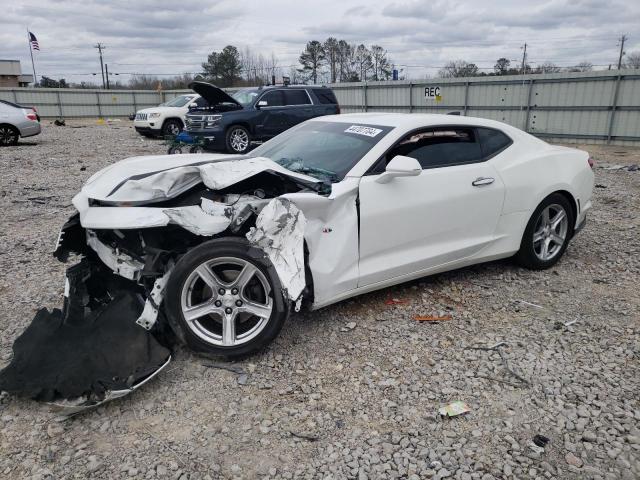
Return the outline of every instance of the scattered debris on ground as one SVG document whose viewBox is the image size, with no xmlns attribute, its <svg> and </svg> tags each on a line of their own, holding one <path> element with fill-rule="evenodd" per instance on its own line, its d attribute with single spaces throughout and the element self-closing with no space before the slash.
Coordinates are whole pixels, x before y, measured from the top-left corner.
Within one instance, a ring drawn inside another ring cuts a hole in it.
<svg viewBox="0 0 640 480">
<path fill-rule="evenodd" d="M 638 371 L 640 336 L 640 176 L 636 171 L 595 169 L 596 181 L 608 187 L 595 190 L 594 206 L 584 230 L 573 240 L 561 262 L 550 270 L 533 272 L 503 261 L 461 269 L 372 293 L 312 312 L 292 316 L 270 349 L 230 365 L 241 368 L 249 378 L 241 385 L 242 374 L 201 366 L 212 362 L 181 348 L 149 387 L 62 422 L 47 406 L 0 393 L 0 477 L 35 479 L 62 478 L 303 479 L 382 478 L 482 480 L 521 478 L 632 480 L 640 477 L 640 378 Z M 0 204 L 3 214 L 0 236 L 0 369 L 13 361 L 12 342 L 26 329 L 40 304 L 50 309 L 61 305 L 65 266 L 50 256 L 61 224 L 72 212 L 69 200 L 94 172 L 127 156 L 165 153 L 163 142 L 138 136 L 127 121 L 112 125 L 66 119 L 67 129 L 45 125 L 42 134 L 17 146 L 1 149 Z M 585 146 L 598 163 L 640 164 L 640 149 Z M 491 346 L 504 341 L 511 347 L 503 350 L 513 368 L 532 384 L 528 387 L 506 372 L 497 352 L 463 349 L 470 345 Z M 466 415 L 441 420 L 438 409 L 459 398 L 474 408 Z M 411 319 L 424 313 L 455 317 L 432 328 Z M 515 384 L 511 385 L 476 377 L 476 371 Z M 536 433 L 551 439 L 543 448 L 532 441 Z M 352 321 L 358 326 L 345 334 L 339 330 Z M 43 204 L 26 199 L 51 195 Z M 386 307 L 387 298 L 407 301 Z M 522 305 L 517 299 L 540 305 L 543 309 Z"/>
</svg>

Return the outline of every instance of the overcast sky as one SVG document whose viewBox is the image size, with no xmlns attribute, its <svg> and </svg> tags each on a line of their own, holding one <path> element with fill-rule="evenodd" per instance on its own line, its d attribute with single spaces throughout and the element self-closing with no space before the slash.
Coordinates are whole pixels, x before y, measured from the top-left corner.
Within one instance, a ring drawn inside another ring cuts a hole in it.
<svg viewBox="0 0 640 480">
<path fill-rule="evenodd" d="M 629 37 L 627 51 L 640 51 L 640 0 L 557 0 L 520 2 L 507 0 L 463 1 L 454 0 L 410 0 L 367 2 L 344 0 L 303 1 L 263 0 L 22 0 L 15 2 L 4 0 L 0 20 L 0 59 L 21 59 L 23 72 L 32 72 L 26 34 L 27 27 L 38 37 L 41 50 L 34 53 L 37 73 L 74 82 L 97 80 L 90 73 L 100 72 L 97 50 L 93 47 L 98 41 L 106 45 L 105 58 L 111 72 L 127 73 L 174 74 L 199 71 L 200 64 L 212 50 L 218 51 L 229 44 L 267 54 L 275 53 L 284 73 L 294 64 L 307 41 L 334 36 L 355 43 L 378 44 L 387 49 L 393 62 L 411 78 L 433 75 L 446 61 L 460 59 L 475 63 L 482 68 L 491 68 L 500 56 L 520 62 L 523 43 L 527 42 L 530 62 L 534 65 L 547 61 L 566 67 L 586 60 L 601 68 L 617 62 L 619 36 L 624 33 Z"/>
</svg>

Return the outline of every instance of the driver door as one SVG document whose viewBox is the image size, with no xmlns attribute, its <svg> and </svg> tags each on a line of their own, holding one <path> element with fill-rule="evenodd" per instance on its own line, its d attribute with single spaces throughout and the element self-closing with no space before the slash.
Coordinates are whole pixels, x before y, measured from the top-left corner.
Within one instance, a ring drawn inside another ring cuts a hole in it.
<svg viewBox="0 0 640 480">
<path fill-rule="evenodd" d="M 504 184 L 491 163 L 483 158 L 475 128 L 450 128 L 426 129 L 414 132 L 396 144 L 382 161 L 378 170 L 362 177 L 359 188 L 360 210 L 360 240 L 359 287 L 450 264 L 475 254 L 492 241 L 502 209 L 504 194 Z M 423 169 L 419 176 L 394 178 L 387 183 L 376 183 L 388 162 L 397 155 L 408 156 L 417 159 Z"/>
</svg>

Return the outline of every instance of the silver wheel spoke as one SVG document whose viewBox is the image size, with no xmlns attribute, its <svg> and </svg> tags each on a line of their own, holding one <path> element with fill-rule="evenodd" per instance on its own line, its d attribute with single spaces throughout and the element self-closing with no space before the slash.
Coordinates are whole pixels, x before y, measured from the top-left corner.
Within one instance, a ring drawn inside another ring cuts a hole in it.
<svg viewBox="0 0 640 480">
<path fill-rule="evenodd" d="M 256 267 L 249 263 L 246 264 L 233 282 L 231 286 L 238 288 L 241 292 L 247 284 L 256 273 Z"/>
<path fill-rule="evenodd" d="M 543 260 L 547 259 L 549 255 L 549 250 L 550 240 L 551 239 L 547 238 L 542 242 L 541 256 Z"/>
<path fill-rule="evenodd" d="M 270 301 L 267 305 L 263 305 L 253 302 L 249 301 L 245 301 L 242 306 L 237 309 L 241 312 L 248 313 L 257 316 L 261 318 L 269 318 L 271 314 L 272 310 L 272 306 Z"/>
<path fill-rule="evenodd" d="M 551 240 L 556 244 L 559 246 L 561 246 L 564 242 L 564 238 L 561 236 L 555 233 L 551 233 Z"/>
<path fill-rule="evenodd" d="M 235 325 L 236 311 L 234 311 L 230 314 L 224 314 L 222 320 L 223 320 L 222 327 L 222 341 L 223 345 L 227 346 L 231 346 L 235 344 L 236 338 Z"/>
<path fill-rule="evenodd" d="M 199 276 L 212 290 L 216 297 L 218 288 L 224 285 L 218 278 L 215 274 L 206 264 L 201 264 L 196 270 Z"/>
<path fill-rule="evenodd" d="M 565 217 L 566 215 L 564 211 L 565 210 L 560 210 L 556 215 L 551 222 L 551 226 L 555 231 Z"/>
<path fill-rule="evenodd" d="M 549 209 L 548 207 L 544 209 L 542 215 L 542 225 L 543 227 L 549 223 Z"/>
<path fill-rule="evenodd" d="M 215 306 L 210 300 L 201 304 L 196 305 L 186 309 L 183 312 L 184 317 L 187 322 L 192 322 L 206 315 L 213 313 L 219 312 L 220 309 Z"/>
<path fill-rule="evenodd" d="M 533 238 L 533 243 L 535 244 L 543 240 L 544 238 L 544 234 L 541 232 L 535 232 Z"/>
</svg>

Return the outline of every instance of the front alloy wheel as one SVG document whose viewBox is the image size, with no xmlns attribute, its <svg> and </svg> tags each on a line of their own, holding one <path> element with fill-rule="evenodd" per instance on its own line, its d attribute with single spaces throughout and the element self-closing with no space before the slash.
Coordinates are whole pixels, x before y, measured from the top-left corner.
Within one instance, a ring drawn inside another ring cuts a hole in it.
<svg viewBox="0 0 640 480">
<path fill-rule="evenodd" d="M 271 288 L 264 274 L 254 265 L 248 261 L 237 257 L 219 257 L 199 264 L 182 286 L 181 305 L 182 314 L 191 331 L 205 342 L 216 346 L 235 347 L 248 342 L 255 337 L 265 328 L 273 309 L 273 302 L 270 296 Z"/>
<path fill-rule="evenodd" d="M 289 311 L 289 303 L 283 296 L 279 279 L 273 266 L 263 252 L 252 246 L 246 239 L 229 237 L 211 240 L 200 245 L 188 252 L 178 261 L 170 277 L 165 298 L 165 306 L 171 326 L 180 340 L 195 350 L 230 357 L 244 356 L 260 349 L 272 341 L 281 329 Z"/>
<path fill-rule="evenodd" d="M 231 153 L 241 154 L 245 153 L 249 149 L 250 143 L 250 138 L 249 133 L 246 128 L 239 126 L 232 126 L 228 131 L 226 136 L 227 150 Z"/>
</svg>

